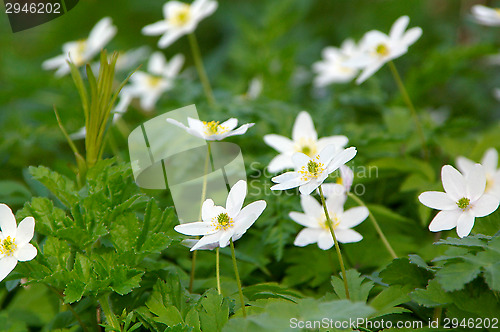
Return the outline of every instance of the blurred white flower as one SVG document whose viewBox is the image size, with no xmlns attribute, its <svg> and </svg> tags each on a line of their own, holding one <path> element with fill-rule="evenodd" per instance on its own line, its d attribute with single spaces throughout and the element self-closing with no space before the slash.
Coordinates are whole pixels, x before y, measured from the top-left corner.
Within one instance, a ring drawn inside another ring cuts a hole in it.
<svg viewBox="0 0 500 332">
<path fill-rule="evenodd" d="M 211 0 L 195 0 L 192 4 L 188 4 L 174 0 L 164 3 L 163 10 L 164 19 L 155 23 L 145 26 L 142 30 L 143 35 L 162 35 L 158 43 L 158 47 L 165 48 L 184 35 L 194 32 L 197 26 L 200 21 L 213 13 L 217 9 L 218 5 L 217 1 Z"/>
<path fill-rule="evenodd" d="M 136 69 L 141 62 L 147 58 L 150 52 L 148 47 L 142 45 L 142 47 L 131 49 L 125 52 L 120 52 L 119 56 L 116 63 L 115 68 L 116 71 L 126 71 Z"/>
<path fill-rule="evenodd" d="M 483 166 L 479 164 L 475 164 L 465 176 L 450 165 L 443 166 L 441 173 L 442 181 L 445 192 L 430 191 L 420 194 L 419 199 L 421 203 L 431 208 L 441 210 L 434 218 L 429 225 L 429 230 L 433 232 L 452 229 L 456 227 L 457 233 L 461 238 L 469 235 L 474 225 L 475 217 L 483 217 L 490 214 L 496 210 L 499 204 L 499 199 L 492 195 L 488 194 L 484 194 L 486 185 L 486 174 Z"/>
<path fill-rule="evenodd" d="M 78 67 L 83 65 L 91 60 L 95 55 L 99 53 L 104 46 L 115 36 L 117 29 L 112 23 L 111 18 L 105 17 L 98 22 L 91 31 L 88 38 L 76 41 L 65 43 L 62 48 L 63 50 L 63 54 L 47 60 L 42 63 L 42 69 L 49 70 L 57 69 L 55 75 L 58 77 L 64 76 L 70 72 L 70 68 L 67 62 L 68 59 Z"/>
<path fill-rule="evenodd" d="M 249 100 L 253 100 L 257 99 L 260 95 L 262 91 L 263 87 L 263 82 L 262 77 L 258 76 L 259 77 L 254 77 L 249 83 L 248 89 L 246 93 L 241 96 L 240 97 L 240 98 Z"/>
<path fill-rule="evenodd" d="M 359 70 L 355 67 L 346 65 L 346 61 L 357 55 L 358 49 L 355 43 L 352 39 L 347 39 L 342 44 L 340 48 L 332 47 L 327 47 L 323 49 L 322 54 L 323 60 L 317 62 L 313 64 L 313 70 L 317 75 L 314 80 L 314 85 L 317 87 L 323 87 L 333 83 L 345 83 L 350 81 L 358 74 Z"/>
<path fill-rule="evenodd" d="M 341 135 L 337 135 L 324 137 L 319 140 L 311 117 L 308 112 L 302 110 L 298 115 L 295 121 L 292 132 L 292 140 L 283 136 L 275 134 L 269 134 L 264 136 L 265 143 L 279 152 L 277 156 L 273 158 L 268 166 L 268 170 L 273 173 L 295 167 L 292 159 L 292 155 L 297 152 L 301 152 L 309 157 L 313 157 L 327 145 L 334 145 L 339 152 L 348 142 L 348 137 Z"/>
<path fill-rule="evenodd" d="M 477 23 L 488 26 L 500 26 L 500 8 L 492 8 L 481 5 L 474 5 L 471 10 L 474 19 Z"/>
<path fill-rule="evenodd" d="M 498 167 L 498 153 L 496 149 L 490 147 L 485 153 L 482 158 L 481 163 L 484 169 L 486 177 L 485 193 L 494 195 L 500 200 L 500 169 L 496 167 Z M 458 169 L 465 175 L 466 175 L 474 169 L 475 162 L 471 161 L 471 160 L 460 155 L 456 160 Z"/>
<path fill-rule="evenodd" d="M 422 34 L 422 29 L 419 27 L 414 27 L 406 31 L 409 21 L 409 16 L 403 16 L 398 18 L 391 28 L 389 36 L 377 30 L 373 30 L 366 33 L 361 40 L 359 44 L 359 55 L 351 61 L 347 61 L 348 65 L 356 66 L 364 70 L 356 80 L 356 84 L 360 84 L 370 77 L 382 67 L 386 63 L 404 54 L 408 51 L 408 47 L 415 43 L 419 39 Z"/>
<path fill-rule="evenodd" d="M 336 170 L 342 165 L 354 158 L 357 152 L 354 147 L 347 148 L 340 152 L 337 152 L 337 147 L 333 145 L 327 145 L 320 153 L 312 158 L 299 151 L 292 156 L 292 160 L 297 171 L 287 172 L 273 178 L 272 181 L 278 184 L 271 187 L 271 190 L 284 190 L 299 187 L 300 194 L 308 195 L 322 184 L 329 174 Z"/>
<path fill-rule="evenodd" d="M 294 245 L 302 247 L 316 242 L 321 250 L 328 250 L 334 245 L 334 241 L 329 229 L 324 211 L 319 202 L 311 196 L 305 195 L 301 195 L 301 204 L 302 208 L 305 213 L 293 212 L 289 213 L 290 218 L 299 224 L 306 227 L 300 231 L 295 240 Z M 361 234 L 351 229 L 361 223 L 368 217 L 369 213 L 368 209 L 362 206 L 349 209 L 345 212 L 343 207 L 345 200 L 345 195 L 331 195 L 326 201 L 326 204 L 336 238 L 341 243 L 346 243 L 359 242 L 363 238 Z"/>
<path fill-rule="evenodd" d="M 202 210 L 202 221 L 177 225 L 174 229 L 178 232 L 187 235 L 201 235 L 203 236 L 197 243 L 192 246 L 191 251 L 199 249 L 213 249 L 218 245 L 222 248 L 229 244 L 230 238 L 234 241 L 240 238 L 262 213 L 266 206 L 266 201 L 260 200 L 249 204 L 242 209 L 247 190 L 247 183 L 243 180 L 239 180 L 231 189 L 226 201 L 226 207 L 216 206 L 212 200 L 208 199 L 203 203 Z"/>
<path fill-rule="evenodd" d="M 154 52 L 150 58 L 148 64 L 147 72 L 142 71 L 138 71 L 133 74 L 130 79 L 131 83 L 122 89 L 122 97 L 129 101 L 132 98 L 140 98 L 140 107 L 147 111 L 152 111 L 156 103 L 163 93 L 173 88 L 175 80 L 181 69 L 184 63 L 184 55 L 178 54 L 173 57 L 167 62 L 164 55 L 160 52 Z"/>
<path fill-rule="evenodd" d="M 326 183 L 322 185 L 322 189 L 325 197 L 330 198 L 328 197 L 342 195 L 346 196 L 349 192 L 353 182 L 354 177 L 354 173 L 347 165 L 342 165 L 339 169 L 340 173 L 340 177 L 336 178 L 336 183 Z"/>
<path fill-rule="evenodd" d="M 254 125 L 254 123 L 243 124 L 243 125 L 236 129 L 239 121 L 235 118 L 231 118 L 221 124 L 219 121 L 209 121 L 211 122 L 202 121 L 188 117 L 188 126 L 186 126 L 182 123 L 176 120 L 169 118 L 166 121 L 183 129 L 188 133 L 192 135 L 209 141 L 222 140 L 227 137 L 238 135 L 243 135 L 248 129 Z"/>
<path fill-rule="evenodd" d="M 33 245 L 29 243 L 33 237 L 34 233 L 35 221 L 33 217 L 28 217 L 24 219 L 17 226 L 15 218 L 10 208 L 4 204 L 0 204 L 0 283 L 16 266 L 18 261 L 28 261 L 33 259 L 37 254 L 37 250 Z"/>
</svg>

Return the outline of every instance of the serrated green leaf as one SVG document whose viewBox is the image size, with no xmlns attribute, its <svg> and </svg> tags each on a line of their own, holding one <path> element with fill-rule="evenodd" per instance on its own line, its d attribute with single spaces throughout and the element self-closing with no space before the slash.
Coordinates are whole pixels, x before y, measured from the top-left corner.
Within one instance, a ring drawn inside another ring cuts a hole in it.
<svg viewBox="0 0 500 332">
<path fill-rule="evenodd" d="M 210 289 L 203 295 L 199 302 L 198 309 L 201 331 L 221 331 L 223 327 L 228 320 L 229 316 L 229 305 L 228 300 L 221 295 L 217 293 L 214 289 Z"/>
<path fill-rule="evenodd" d="M 349 269 L 351 270 L 346 271 L 346 275 L 348 284 L 349 293 L 351 301 L 358 302 L 366 302 L 370 291 L 373 287 L 374 283 L 364 277 L 357 271 L 353 269 Z M 346 299 L 345 286 L 342 277 L 332 276 L 331 281 L 334 291 L 340 299 Z"/>
<path fill-rule="evenodd" d="M 69 208 L 79 200 L 78 195 L 77 195 L 75 182 L 64 176 L 56 172 L 52 171 L 48 168 L 43 166 L 36 167 L 30 167 L 29 169 L 30 173 L 34 178 L 40 182 L 52 192 L 65 206 Z"/>
<path fill-rule="evenodd" d="M 436 272 L 436 276 L 437 280 L 446 291 L 451 291 L 458 290 L 464 287 L 465 284 L 471 281 L 479 275 L 480 270 L 479 266 L 468 261 L 460 262 L 446 264 L 443 268 Z"/>
<path fill-rule="evenodd" d="M 384 282 L 390 285 L 401 285 L 410 288 L 421 288 L 426 286 L 428 280 L 432 275 L 430 272 L 423 269 L 414 264 L 411 264 L 407 258 L 399 258 L 392 261 L 380 274 L 380 276 Z"/>
<path fill-rule="evenodd" d="M 452 298 L 448 294 L 441 286 L 437 279 L 432 279 L 429 283 L 425 289 L 417 289 L 410 294 L 411 298 L 417 303 L 426 307 L 431 307 L 441 306 L 452 302 Z"/>
</svg>

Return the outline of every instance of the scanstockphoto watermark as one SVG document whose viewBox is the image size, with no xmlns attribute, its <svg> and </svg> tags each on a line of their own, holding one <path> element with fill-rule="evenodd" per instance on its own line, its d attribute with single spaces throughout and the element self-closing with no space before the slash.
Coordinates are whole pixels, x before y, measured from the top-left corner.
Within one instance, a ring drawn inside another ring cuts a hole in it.
<svg viewBox="0 0 500 332">
<path fill-rule="evenodd" d="M 286 195 L 295 196 L 297 191 L 297 190 L 274 191 L 270 189 L 274 184 L 271 179 L 276 176 L 282 173 L 275 173 L 269 172 L 267 166 L 259 162 L 255 161 L 249 165 L 249 171 L 247 176 L 249 188 L 251 189 L 252 194 L 260 196 L 266 196 L 273 195 L 277 196 L 282 195 Z M 376 179 L 379 175 L 377 166 L 361 166 L 355 165 L 348 168 L 352 171 L 352 175 L 356 180 L 369 179 Z M 356 183 L 351 186 L 349 190 L 358 196 L 363 196 L 366 191 L 365 183 Z M 332 174 L 334 180 L 335 178 L 339 184 L 340 172 L 337 171 Z"/>
</svg>

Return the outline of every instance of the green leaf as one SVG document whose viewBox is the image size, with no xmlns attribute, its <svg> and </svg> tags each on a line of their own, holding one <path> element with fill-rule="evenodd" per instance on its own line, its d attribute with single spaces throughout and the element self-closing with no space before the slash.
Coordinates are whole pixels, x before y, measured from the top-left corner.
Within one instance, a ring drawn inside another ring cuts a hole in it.
<svg viewBox="0 0 500 332">
<path fill-rule="evenodd" d="M 370 290 L 373 288 L 374 283 L 364 277 L 362 277 L 360 273 L 353 269 L 349 269 L 351 270 L 346 271 L 347 283 L 348 283 L 349 293 L 351 301 L 358 302 L 366 302 L 368 298 Z M 345 286 L 342 277 L 332 276 L 331 281 L 332 285 L 337 296 L 341 299 L 346 299 Z"/>
<path fill-rule="evenodd" d="M 200 321 L 201 331 L 221 331 L 223 327 L 228 320 L 229 314 L 229 303 L 228 299 L 217 293 L 214 289 L 210 289 L 203 295 L 199 302 L 198 310 Z"/>
<path fill-rule="evenodd" d="M 131 292 L 135 288 L 139 288 L 143 273 L 145 272 L 136 269 L 132 269 L 128 267 L 124 266 L 118 266 L 111 269 L 111 284 L 110 286 L 112 290 L 121 295 L 125 295 Z"/>
<path fill-rule="evenodd" d="M 251 301 L 254 301 L 259 299 L 278 298 L 288 300 L 294 302 L 298 299 L 303 297 L 300 293 L 286 287 L 281 286 L 276 283 L 262 283 L 245 287 L 243 290 L 243 294 Z"/>
<path fill-rule="evenodd" d="M 73 303 L 79 301 L 82 297 L 85 291 L 86 285 L 86 284 L 78 280 L 74 280 L 69 283 L 64 291 L 65 299 L 64 297 L 64 302 L 67 303 Z"/>
<path fill-rule="evenodd" d="M 408 288 L 421 288 L 426 286 L 428 280 L 432 275 L 430 272 L 423 269 L 414 264 L 411 264 L 407 258 L 399 258 L 392 261 L 380 274 L 380 276 L 384 282 L 390 285 L 400 285 L 404 286 Z"/>
<path fill-rule="evenodd" d="M 480 272 L 480 268 L 475 264 L 468 261 L 463 262 L 450 263 L 446 265 L 436 273 L 436 277 L 439 283 L 440 283 L 444 290 L 449 291 L 458 290 L 464 287 L 464 285 L 471 281 L 478 276 Z"/>
<path fill-rule="evenodd" d="M 42 166 L 35 167 L 31 166 L 29 169 L 30 174 L 37 180 L 50 190 L 66 207 L 70 207 L 77 202 L 79 198 L 76 191 L 76 186 L 74 182 L 68 178 L 56 172 L 50 170 L 49 168 Z"/>
<path fill-rule="evenodd" d="M 449 303 L 453 301 L 449 295 L 441 286 L 437 279 L 432 279 L 429 283 L 425 289 L 417 289 L 410 294 L 412 299 L 419 304 L 428 307 L 433 307 L 442 306 Z"/>
<path fill-rule="evenodd" d="M 408 294 L 407 289 L 400 285 L 395 285 L 386 288 L 375 297 L 373 299 L 369 305 L 377 310 L 376 317 L 395 313 L 399 313 L 409 311 L 404 308 L 398 307 L 395 306 L 408 302 L 410 300 L 410 296 Z"/>
</svg>

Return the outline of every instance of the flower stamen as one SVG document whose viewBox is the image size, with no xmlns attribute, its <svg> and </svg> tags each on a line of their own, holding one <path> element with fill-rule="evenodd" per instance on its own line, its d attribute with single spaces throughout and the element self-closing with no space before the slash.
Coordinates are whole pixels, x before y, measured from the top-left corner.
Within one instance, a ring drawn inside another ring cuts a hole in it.
<svg viewBox="0 0 500 332">
<path fill-rule="evenodd" d="M 191 19 L 190 6 L 189 4 L 183 4 L 172 16 L 169 20 L 168 20 L 170 24 L 174 26 L 179 27 L 186 25 L 190 20 Z"/>
<path fill-rule="evenodd" d="M 307 165 L 301 167 L 301 170 L 298 171 L 298 173 L 302 174 L 302 178 L 300 178 L 304 181 L 307 181 L 313 178 L 318 178 L 318 177 L 321 173 L 325 171 L 324 164 L 317 161 L 315 160 L 319 160 L 319 156 L 315 156 L 314 160 L 310 160 L 307 164 Z"/>
<path fill-rule="evenodd" d="M 15 239 L 13 239 L 9 236 L 6 238 L 1 242 L 0 243 L 0 255 L 11 256 L 12 256 L 14 252 L 17 248 L 17 244 L 15 243 Z"/>
<path fill-rule="evenodd" d="M 470 199 L 465 197 L 462 198 L 457 201 L 459 202 L 456 202 L 457 206 L 464 211 L 469 207 L 470 203 Z"/>
<path fill-rule="evenodd" d="M 213 218 L 212 221 L 213 226 L 218 230 L 224 230 L 224 231 L 232 227 L 234 223 L 234 220 L 226 213 L 220 213 L 218 216 Z"/>
<path fill-rule="evenodd" d="M 213 121 L 207 122 L 203 121 L 203 123 L 205 127 L 205 134 L 211 136 L 211 135 L 222 134 L 228 131 L 227 127 L 221 126 L 219 121 Z"/>
<path fill-rule="evenodd" d="M 312 157 L 316 155 L 317 154 L 317 150 L 316 143 L 313 139 L 309 138 L 303 138 L 303 137 L 299 139 L 299 141 L 295 144 L 294 148 L 296 152 L 300 152 L 305 154 L 310 157 Z"/>
<path fill-rule="evenodd" d="M 382 43 L 378 45 L 377 46 L 375 50 L 378 55 L 383 56 L 387 56 L 389 53 L 389 48 L 384 44 Z"/>
</svg>

